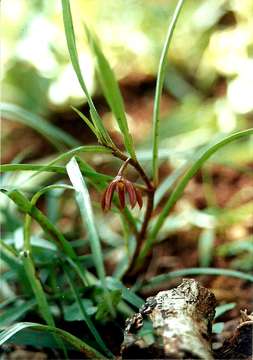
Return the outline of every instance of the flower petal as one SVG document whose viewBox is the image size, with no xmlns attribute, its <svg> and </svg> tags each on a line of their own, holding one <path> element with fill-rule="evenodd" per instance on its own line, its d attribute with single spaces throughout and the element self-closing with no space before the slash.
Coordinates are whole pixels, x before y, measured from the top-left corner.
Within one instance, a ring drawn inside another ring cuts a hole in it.
<svg viewBox="0 0 253 360">
<path fill-rule="evenodd" d="M 131 208 L 135 208 L 134 207 L 136 204 L 137 199 L 136 194 L 136 192 L 134 186 L 130 181 L 126 180 L 125 179 L 126 192 L 128 193 L 130 204 L 131 204 Z"/>
<path fill-rule="evenodd" d="M 103 194 L 101 202 L 101 206 L 103 211 L 105 211 L 105 202 L 106 194 L 108 189 L 106 189 Z"/>
<path fill-rule="evenodd" d="M 122 209 L 125 207 L 125 185 L 122 181 L 118 181 L 120 182 L 117 182 L 117 190 L 119 198 L 121 210 Z"/>
<path fill-rule="evenodd" d="M 141 209 L 143 205 L 142 194 L 140 190 L 136 188 L 135 187 L 135 191 L 138 204 L 140 208 Z"/>
<path fill-rule="evenodd" d="M 114 181 L 112 181 L 109 185 L 105 192 L 104 193 L 101 204 L 104 211 L 108 211 L 111 207 L 112 200 L 113 194 L 115 190 L 116 184 L 118 184 Z"/>
</svg>

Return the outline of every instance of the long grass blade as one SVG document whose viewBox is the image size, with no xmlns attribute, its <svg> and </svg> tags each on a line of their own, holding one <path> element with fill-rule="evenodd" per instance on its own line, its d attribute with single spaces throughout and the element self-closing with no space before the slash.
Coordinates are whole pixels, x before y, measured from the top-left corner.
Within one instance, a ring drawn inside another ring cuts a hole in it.
<svg viewBox="0 0 253 360">
<path fill-rule="evenodd" d="M 33 114 L 26 110 L 16 105 L 11 104 L 7 103 L 2 103 L 0 106 L 1 116 L 5 119 L 13 121 L 17 121 L 23 124 L 32 128 L 38 132 L 42 135 L 59 150 L 63 150 L 66 146 L 71 147 L 76 147 L 80 145 L 79 141 L 73 137 L 62 130 L 56 127 L 38 115 Z"/>
<path fill-rule="evenodd" d="M 1 188 L 1 192 L 8 196 L 18 207 L 19 210 L 24 213 L 29 215 L 40 224 L 44 231 L 50 235 L 56 242 L 60 249 L 62 249 L 65 254 L 71 258 L 76 259 L 76 255 L 74 251 L 69 243 L 55 225 L 51 223 L 47 217 L 36 207 L 28 200 L 24 194 L 17 190 L 7 191 Z"/>
<path fill-rule="evenodd" d="M 111 69 L 110 65 L 104 55 L 95 36 L 90 32 L 86 26 L 85 27 L 86 33 L 91 47 L 96 58 L 97 66 L 97 72 L 100 83 L 105 97 L 115 117 L 118 124 L 120 130 L 123 136 L 126 149 L 131 157 L 136 160 L 136 156 L 132 137 L 129 131 L 127 120 L 124 107 L 124 103 L 122 97 L 118 84 L 112 69 Z"/>
<path fill-rule="evenodd" d="M 48 164 L 42 166 L 37 172 L 37 173 L 32 175 L 29 179 L 24 182 L 26 183 L 30 180 L 37 176 L 42 172 L 47 170 L 47 168 L 51 166 L 56 164 L 58 162 L 66 160 L 77 154 L 82 153 L 111 153 L 111 150 L 108 149 L 103 146 L 91 145 L 83 145 L 85 146 L 80 146 L 78 147 L 62 153 L 54 159 Z M 89 170 L 93 170 L 91 169 L 93 168 L 87 164 L 86 163 L 86 167 Z M 19 184 L 22 185 L 24 184 Z"/>
<path fill-rule="evenodd" d="M 0 173 L 14 172 L 19 171 L 41 171 L 41 169 L 46 172 L 50 172 L 58 174 L 65 175 L 67 174 L 66 168 L 63 166 L 52 165 L 34 164 L 2 164 L 4 165 L 0 165 Z M 112 180 L 114 178 L 111 176 L 102 174 L 95 171 L 90 171 L 80 165 L 80 169 L 82 173 L 86 178 L 94 180 L 96 182 L 103 183 L 107 183 L 107 182 Z"/>
<path fill-rule="evenodd" d="M 26 245 L 24 241 L 24 246 L 25 250 L 21 254 L 21 256 L 26 274 L 29 281 L 37 303 L 38 305 L 39 311 L 48 326 L 55 326 L 55 323 L 49 307 L 49 305 L 41 283 L 39 279 L 36 275 L 35 267 L 29 250 L 26 250 Z M 59 345 L 59 346 L 63 351 L 65 358 L 67 358 L 67 354 L 65 346 L 62 341 L 56 337 L 56 341 Z"/>
<path fill-rule="evenodd" d="M 62 0 L 62 9 L 64 26 L 66 39 L 70 57 L 72 65 L 75 71 L 77 77 L 79 81 L 80 85 L 83 90 L 88 102 L 92 119 L 99 136 L 99 141 L 103 143 L 104 142 L 108 144 L 113 145 L 112 141 L 108 133 L 103 124 L 102 120 L 98 114 L 91 97 L 88 91 L 84 80 L 82 74 L 79 62 L 77 50 L 73 23 L 71 11 L 70 4 L 69 0 Z"/>
<path fill-rule="evenodd" d="M 201 268 L 192 268 L 182 269 L 174 271 L 164 274 L 153 277 L 146 282 L 142 287 L 143 290 L 153 289 L 153 287 L 161 285 L 161 283 L 168 281 L 177 277 L 191 276 L 194 275 L 198 276 L 202 275 L 225 276 L 239 278 L 248 281 L 253 282 L 253 276 L 249 274 L 239 271 L 227 269 L 219 268 L 203 268 L 199 267 Z"/>
<path fill-rule="evenodd" d="M 185 0 L 179 0 L 179 1 L 173 15 L 167 34 L 160 60 L 157 77 L 155 97 L 154 99 L 153 122 L 153 166 L 152 164 L 153 170 L 153 180 L 155 185 L 159 184 L 158 183 L 158 157 L 159 137 L 160 113 L 159 115 L 160 109 L 160 103 L 163 86 L 165 77 L 166 67 L 167 54 L 171 41 L 176 24 L 181 10 Z"/>
<path fill-rule="evenodd" d="M 80 312 L 82 315 L 84 321 L 94 337 L 97 343 L 100 348 L 105 354 L 111 358 L 113 357 L 113 355 L 109 349 L 108 349 L 97 330 L 95 327 L 86 311 L 84 306 L 79 295 L 78 291 L 73 283 L 73 281 L 70 276 L 68 270 L 64 264 L 62 262 L 62 266 L 64 270 L 65 275 L 76 300 L 76 302 L 78 305 Z"/>
<path fill-rule="evenodd" d="M 73 106 L 71 106 L 71 107 L 79 116 L 86 124 L 94 134 L 98 139 L 99 137 L 99 135 L 96 129 L 92 123 L 83 113 Z"/>
<path fill-rule="evenodd" d="M 112 308 L 110 299 L 109 295 L 107 291 L 105 277 L 105 272 L 103 260 L 103 256 L 100 242 L 96 228 L 89 193 L 86 185 L 77 162 L 75 158 L 72 158 L 66 167 L 70 180 L 75 189 L 76 193 L 76 197 L 84 223 L 86 226 L 87 230 L 94 262 L 98 276 L 104 289 L 107 302 L 111 312 L 114 313 Z"/>
<path fill-rule="evenodd" d="M 21 258 L 28 278 L 31 286 L 39 308 L 39 311 L 47 324 L 51 326 L 55 326 L 54 320 L 51 314 L 47 300 L 40 281 L 36 275 L 35 270 L 34 264 L 31 258 L 31 255 L 29 251 L 24 250 L 21 254 Z"/>
<path fill-rule="evenodd" d="M 0 345 L 2 345 L 10 339 L 14 337 L 17 333 L 27 328 L 33 328 L 34 330 L 38 330 L 38 332 L 44 332 L 48 333 L 48 332 L 61 337 L 65 341 L 72 346 L 77 350 L 83 353 L 87 358 L 92 359 L 106 359 L 103 355 L 93 348 L 78 338 L 68 332 L 58 328 L 52 326 L 42 325 L 37 323 L 25 322 L 20 322 L 9 327 L 5 330 L 0 333 Z"/>
<path fill-rule="evenodd" d="M 140 264 L 146 256 L 154 243 L 158 233 L 167 217 L 170 211 L 177 201 L 182 195 L 184 190 L 192 177 L 196 174 L 201 167 L 213 154 L 226 145 L 243 137 L 248 136 L 253 134 L 253 128 L 238 132 L 237 132 L 226 137 L 221 140 L 210 146 L 206 149 L 202 150 L 199 156 L 178 183 L 174 190 L 168 199 L 159 215 L 157 220 L 154 226 L 151 230 L 150 234 L 143 247 L 137 261 Z"/>
<path fill-rule="evenodd" d="M 23 304 L 12 305 L 9 309 L 5 310 L 6 309 L 1 309 L 1 313 L 0 326 L 6 326 L 11 324 L 22 318 L 26 313 L 32 309 L 33 309 L 37 302 L 33 299 L 28 301 L 21 303 Z"/>
</svg>

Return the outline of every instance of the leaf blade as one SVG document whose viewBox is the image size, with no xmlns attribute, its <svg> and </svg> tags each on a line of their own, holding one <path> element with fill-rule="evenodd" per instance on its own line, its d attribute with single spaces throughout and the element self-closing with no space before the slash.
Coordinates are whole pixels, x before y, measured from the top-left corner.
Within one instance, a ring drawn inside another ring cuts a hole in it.
<svg viewBox="0 0 253 360">
<path fill-rule="evenodd" d="M 175 10 L 170 24 L 168 30 L 166 38 L 162 52 L 159 64 L 154 102 L 153 119 L 153 164 L 152 162 L 153 176 L 155 186 L 158 182 L 158 150 L 159 136 L 159 132 L 160 118 L 159 120 L 160 103 L 163 85 L 165 77 L 166 65 L 166 60 L 168 50 L 178 18 L 185 0 L 179 0 Z"/>
<path fill-rule="evenodd" d="M 125 112 L 123 99 L 116 79 L 113 71 L 109 63 L 105 57 L 94 35 L 90 32 L 86 26 L 85 27 L 86 33 L 94 54 L 96 58 L 97 64 L 97 71 L 98 75 L 103 91 L 105 97 L 113 113 L 114 114 L 120 130 L 123 136 L 125 146 L 130 156 L 134 159 L 136 159 L 136 156 L 132 137 L 129 131 L 127 120 Z"/>
<path fill-rule="evenodd" d="M 143 246 L 140 254 L 137 260 L 138 266 L 139 266 L 147 254 L 150 250 L 156 238 L 158 233 L 170 211 L 180 197 L 182 196 L 183 192 L 191 178 L 194 176 L 204 163 L 216 152 L 221 148 L 226 145 L 243 137 L 253 135 L 253 128 L 251 128 L 246 130 L 240 131 L 229 135 L 214 144 L 209 145 L 207 149 L 202 150 L 196 160 L 194 156 L 194 162 L 182 177 L 173 191 L 165 204 L 154 225 L 148 237 Z"/>
<path fill-rule="evenodd" d="M 78 338 L 68 332 L 63 330 L 56 327 L 49 326 L 36 323 L 26 322 L 21 322 L 11 326 L 5 330 L 0 333 L 0 345 L 2 345 L 16 334 L 24 329 L 29 328 L 33 328 L 33 329 L 45 332 L 49 332 L 59 336 L 75 348 L 86 355 L 90 359 L 98 358 L 99 359 L 104 359 L 104 356 L 96 350 Z"/>
<path fill-rule="evenodd" d="M 72 148 L 80 145 L 79 141 L 74 138 L 59 128 L 48 122 L 38 115 L 33 114 L 26 110 L 16 105 L 11 104 L 7 103 L 2 103 L 0 106 L 0 110 L 2 114 L 3 118 L 12 121 L 17 121 L 23 124 L 31 127 L 45 137 L 49 141 L 58 149 L 63 149 L 63 144 L 64 144 Z"/>
<path fill-rule="evenodd" d="M 88 102 L 90 109 L 91 116 L 95 126 L 101 138 L 108 144 L 113 145 L 112 141 L 108 133 L 103 124 L 102 120 L 98 114 L 91 97 L 88 91 L 84 80 L 82 74 L 79 62 L 77 50 L 76 45 L 74 29 L 71 11 L 69 0 L 62 0 L 62 11 L 65 34 L 66 39 L 69 53 L 71 62 L 79 82 L 81 87 L 83 90 Z"/>
<path fill-rule="evenodd" d="M 111 307 L 111 312 L 114 312 L 111 306 L 109 296 L 107 296 L 107 290 L 105 276 L 105 270 L 104 266 L 102 250 L 100 242 L 96 228 L 89 193 L 87 187 L 83 178 L 77 162 L 74 156 L 69 162 L 66 167 L 70 180 L 76 192 L 76 196 L 77 202 L 79 206 L 83 221 L 87 229 L 88 233 L 88 237 L 90 241 L 90 245 L 93 256 L 93 259 L 97 273 L 105 292 L 106 298 L 108 302 L 108 306 Z"/>
</svg>

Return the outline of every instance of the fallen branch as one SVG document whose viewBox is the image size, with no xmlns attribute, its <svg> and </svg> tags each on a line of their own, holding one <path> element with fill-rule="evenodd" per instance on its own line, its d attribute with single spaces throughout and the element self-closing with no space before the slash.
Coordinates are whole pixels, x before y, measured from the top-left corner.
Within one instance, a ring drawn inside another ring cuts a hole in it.
<svg viewBox="0 0 253 360">
<path fill-rule="evenodd" d="M 207 289 L 201 286 L 196 280 L 185 280 L 176 288 L 166 291 L 159 292 L 156 296 L 148 298 L 137 314 L 127 320 L 124 339 L 121 350 L 122 359 L 128 359 L 139 358 L 146 359 L 150 358 L 185 359 L 185 358 L 209 360 L 213 359 L 210 340 L 211 336 L 211 324 L 214 316 L 216 300 L 214 295 Z"/>
<path fill-rule="evenodd" d="M 217 350 L 215 357 L 218 359 L 252 359 L 253 351 L 253 313 L 248 315 L 246 310 L 241 312 L 241 323 L 237 327 L 234 334 L 228 339 L 224 343 L 221 349 Z"/>
</svg>

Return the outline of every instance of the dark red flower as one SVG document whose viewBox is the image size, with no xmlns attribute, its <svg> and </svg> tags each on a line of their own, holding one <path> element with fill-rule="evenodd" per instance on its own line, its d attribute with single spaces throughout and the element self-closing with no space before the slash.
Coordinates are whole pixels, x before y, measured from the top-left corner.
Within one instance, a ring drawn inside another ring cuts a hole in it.
<svg viewBox="0 0 253 360">
<path fill-rule="evenodd" d="M 121 175 L 117 175 L 113 181 L 112 181 L 104 192 L 101 204 L 102 208 L 104 211 L 108 211 L 111 207 L 113 197 L 115 190 L 118 194 L 121 209 L 125 208 L 126 199 L 126 195 L 128 195 L 129 201 L 132 208 L 134 208 L 137 202 L 139 206 L 141 209 L 143 204 L 142 199 L 142 195 L 140 190 L 133 185 L 133 183 L 128 180 Z"/>
</svg>

